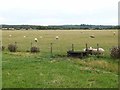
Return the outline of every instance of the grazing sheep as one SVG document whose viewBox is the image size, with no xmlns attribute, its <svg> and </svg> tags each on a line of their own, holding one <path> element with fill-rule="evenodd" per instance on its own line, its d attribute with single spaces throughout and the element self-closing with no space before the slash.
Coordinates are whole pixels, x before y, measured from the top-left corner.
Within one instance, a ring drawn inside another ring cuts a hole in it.
<svg viewBox="0 0 120 90">
<path fill-rule="evenodd" d="M 34 42 L 38 42 L 38 39 L 37 38 L 33 39 L 36 41 Z"/>
<path fill-rule="evenodd" d="M 83 49 L 84 53 L 86 50 L 88 54 L 92 55 L 92 49 L 94 48 L 90 47 L 89 48 L 85 48 Z"/>
<path fill-rule="evenodd" d="M 98 55 L 103 55 L 103 54 L 105 50 L 102 48 L 98 48 L 98 50 L 94 48 L 92 50 L 92 54 L 95 55 L 100 54 Z"/>
<path fill-rule="evenodd" d="M 12 35 L 9 35 L 10 38 Z"/>
<path fill-rule="evenodd" d="M 92 50 L 94 48 L 90 47 L 88 48 L 84 48 L 83 51 Z"/>
<path fill-rule="evenodd" d="M 93 35 L 91 35 L 90 38 L 95 38 L 95 36 Z"/>
<path fill-rule="evenodd" d="M 114 31 L 113 33 L 114 37 L 116 33 Z"/>
<path fill-rule="evenodd" d="M 102 55 L 103 54 L 105 50 L 102 48 L 98 48 L 98 50 L 94 48 L 90 47 L 88 49 L 84 48 L 86 49 L 83 49 L 83 51 L 88 51 L 89 54 L 94 55 L 98 55 L 96 54 Z"/>
<path fill-rule="evenodd" d="M 56 36 L 56 39 L 59 39 L 59 36 Z"/>
<path fill-rule="evenodd" d="M 26 37 L 25 35 L 24 38 Z"/>
</svg>

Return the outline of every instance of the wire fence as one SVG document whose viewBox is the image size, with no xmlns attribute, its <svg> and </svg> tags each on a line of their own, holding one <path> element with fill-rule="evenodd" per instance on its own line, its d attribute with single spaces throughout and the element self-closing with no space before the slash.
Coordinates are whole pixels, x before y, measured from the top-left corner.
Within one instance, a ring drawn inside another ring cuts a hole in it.
<svg viewBox="0 0 120 90">
<path fill-rule="evenodd" d="M 55 42 L 50 42 L 52 43 L 48 42 L 41 42 L 43 43 L 39 42 L 28 42 L 27 44 L 25 43 L 26 44 L 19 42 L 15 42 L 12 44 L 16 44 L 18 48 L 17 47 L 17 52 L 30 52 L 31 47 L 33 47 L 34 46 L 39 48 L 40 50 L 41 51 L 37 53 L 42 53 L 52 55 L 62 55 L 60 56 L 65 55 L 67 55 L 67 52 L 70 51 L 84 51 L 84 49 L 90 47 L 91 45 L 87 43 L 82 44 L 78 43 L 66 43 L 68 42 L 64 43 L 60 43 L 57 41 Z M 97 44 L 92 47 L 96 48 L 98 50 L 99 47 L 102 47 L 98 44 Z M 109 49 L 108 51 L 104 51 L 106 52 L 103 54 L 108 55 L 110 54 Z M 5 51 L 8 51 L 7 45 Z"/>
</svg>

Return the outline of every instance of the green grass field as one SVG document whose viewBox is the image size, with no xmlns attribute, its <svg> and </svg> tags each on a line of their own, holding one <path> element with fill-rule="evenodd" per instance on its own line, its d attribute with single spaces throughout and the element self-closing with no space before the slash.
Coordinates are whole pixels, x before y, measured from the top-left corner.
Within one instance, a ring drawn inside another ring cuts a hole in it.
<svg viewBox="0 0 120 90">
<path fill-rule="evenodd" d="M 74 31 L 68 30 L 63 31 L 57 30 L 51 30 L 53 31 L 45 30 L 46 31 L 41 30 L 37 31 L 38 30 L 23 31 L 25 30 L 18 31 L 14 30 L 16 31 L 2 31 L 2 45 L 6 47 L 2 57 L 2 84 L 3 88 L 12 88 L 10 87 L 17 88 L 117 88 L 118 86 L 118 60 L 115 60 L 110 57 L 110 48 L 112 48 L 112 46 L 117 46 L 118 44 L 118 31 L 116 30 L 101 30 L 103 31 L 97 30 L 72 30 Z M 105 53 L 102 57 L 98 58 L 95 56 L 90 56 L 86 58 L 82 59 L 78 58 L 71 58 L 66 56 L 67 54 L 67 50 L 71 50 L 71 44 L 75 44 L 74 45 L 75 50 L 83 50 L 85 47 L 86 42 L 89 46 L 91 46 L 96 48 L 96 46 L 98 42 L 99 46 L 105 49 Z M 7 50 L 7 47 L 9 43 L 15 43 L 13 42 L 17 42 L 18 50 L 18 52 L 12 53 Z M 30 50 L 31 44 L 32 43 L 40 48 L 40 53 L 34 54 L 30 53 L 25 51 Z M 50 43 L 53 43 L 53 57 L 51 57 L 50 50 Z M 34 43 L 34 38 L 38 38 L 38 43 Z M 95 38 L 90 38 L 89 36 L 94 34 Z M 56 36 L 60 36 L 58 40 L 55 39 Z M 117 32 L 115 36 L 114 37 L 113 32 Z M 12 35 L 11 37 L 8 35 Z"/>
</svg>

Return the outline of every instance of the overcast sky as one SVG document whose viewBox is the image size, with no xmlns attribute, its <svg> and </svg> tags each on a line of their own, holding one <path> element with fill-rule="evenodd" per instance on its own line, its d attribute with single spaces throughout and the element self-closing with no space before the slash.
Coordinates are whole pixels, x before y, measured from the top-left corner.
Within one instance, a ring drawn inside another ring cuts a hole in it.
<svg viewBox="0 0 120 90">
<path fill-rule="evenodd" d="M 118 1 L 120 0 L 0 0 L 0 24 L 17 24 L 42 25 L 54 25 L 73 24 L 87 24 L 104 25 L 117 25 L 118 23 Z"/>
</svg>

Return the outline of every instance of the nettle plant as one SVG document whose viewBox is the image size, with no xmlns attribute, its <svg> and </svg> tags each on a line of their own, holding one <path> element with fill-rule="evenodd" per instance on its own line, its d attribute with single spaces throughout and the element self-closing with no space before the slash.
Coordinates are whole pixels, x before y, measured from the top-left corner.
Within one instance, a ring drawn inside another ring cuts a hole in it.
<svg viewBox="0 0 120 90">
<path fill-rule="evenodd" d="M 35 53 L 40 52 L 40 49 L 36 46 L 32 46 L 30 50 L 32 52 L 30 53 Z"/>
<path fill-rule="evenodd" d="M 119 59 L 120 57 L 120 46 L 116 46 L 112 47 L 110 54 L 111 57 L 117 59 Z"/>
<path fill-rule="evenodd" d="M 17 50 L 17 45 L 15 44 L 9 44 L 8 46 L 8 50 L 11 52 L 16 52 Z"/>
</svg>

